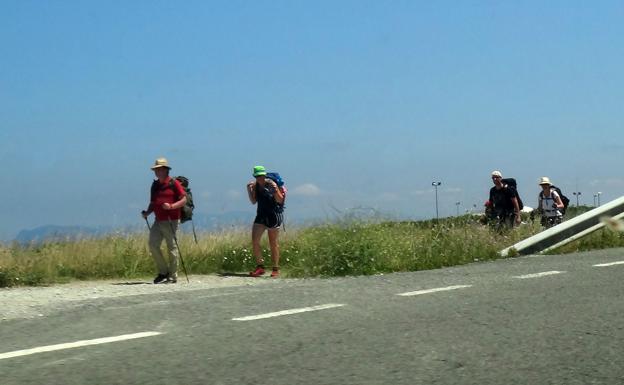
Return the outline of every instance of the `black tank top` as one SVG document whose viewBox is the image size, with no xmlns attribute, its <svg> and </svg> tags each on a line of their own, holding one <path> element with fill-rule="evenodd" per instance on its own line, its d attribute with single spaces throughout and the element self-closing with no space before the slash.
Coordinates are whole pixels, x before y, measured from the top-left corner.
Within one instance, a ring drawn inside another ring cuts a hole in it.
<svg viewBox="0 0 624 385">
<path fill-rule="evenodd" d="M 272 214 L 276 213 L 278 208 L 278 204 L 273 197 L 273 193 L 272 189 L 269 189 L 267 185 L 263 187 L 256 183 L 257 214 L 263 216 Z"/>
</svg>

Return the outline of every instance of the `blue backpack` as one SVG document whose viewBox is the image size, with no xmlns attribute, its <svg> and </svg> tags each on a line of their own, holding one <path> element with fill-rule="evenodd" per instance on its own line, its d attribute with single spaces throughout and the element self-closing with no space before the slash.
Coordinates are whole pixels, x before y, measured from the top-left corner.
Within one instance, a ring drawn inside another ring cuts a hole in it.
<svg viewBox="0 0 624 385">
<path fill-rule="evenodd" d="M 266 177 L 272 180 L 276 183 L 278 187 L 282 187 L 284 186 L 284 182 L 282 178 L 279 173 L 275 172 L 268 172 L 266 175 Z"/>
<path fill-rule="evenodd" d="M 276 183 L 278 187 L 284 195 L 284 203 L 278 204 L 276 206 L 276 211 L 281 214 L 284 210 L 285 206 L 284 204 L 286 198 L 287 190 L 284 184 L 285 184 L 282 178 L 279 173 L 275 172 L 267 172 L 266 177 L 272 180 Z"/>
</svg>

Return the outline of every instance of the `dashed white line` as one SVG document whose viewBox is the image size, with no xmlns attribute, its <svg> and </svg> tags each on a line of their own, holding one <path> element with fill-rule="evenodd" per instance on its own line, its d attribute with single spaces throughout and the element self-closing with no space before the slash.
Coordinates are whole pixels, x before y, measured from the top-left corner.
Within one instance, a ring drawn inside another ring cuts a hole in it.
<svg viewBox="0 0 624 385">
<path fill-rule="evenodd" d="M 452 286 L 436 288 L 416 291 L 401 293 L 400 293 L 396 295 L 403 296 L 412 296 L 425 294 L 437 292 L 453 290 L 471 287 L 473 285 L 455 285 L 457 286 Z"/>
<path fill-rule="evenodd" d="M 547 272 L 543 272 L 532 274 L 530 274 L 518 276 L 514 276 L 513 278 L 522 279 L 534 278 L 552 275 L 561 274 L 566 272 L 564 271 L 545 271 Z"/>
<path fill-rule="evenodd" d="M 163 334 L 159 332 L 144 332 L 140 333 L 130 334 L 94 339 L 88 340 L 84 340 L 68 343 L 44 346 L 4 353 L 0 353 L 0 360 L 39 353 L 75 348 L 94 345 L 103 344 L 128 340 L 149 337 Z"/>
<path fill-rule="evenodd" d="M 595 267 L 605 267 L 617 265 L 624 264 L 624 261 L 619 261 L 615 262 L 607 263 L 592 265 Z"/>
<path fill-rule="evenodd" d="M 344 304 L 326 304 L 316 306 L 292 309 L 275 312 L 243 317 L 236 318 L 232 318 L 232 320 L 237 321 L 246 321 L 262 319 L 275 317 L 294 314 L 306 312 L 315 311 L 333 308 L 345 306 Z"/>
</svg>

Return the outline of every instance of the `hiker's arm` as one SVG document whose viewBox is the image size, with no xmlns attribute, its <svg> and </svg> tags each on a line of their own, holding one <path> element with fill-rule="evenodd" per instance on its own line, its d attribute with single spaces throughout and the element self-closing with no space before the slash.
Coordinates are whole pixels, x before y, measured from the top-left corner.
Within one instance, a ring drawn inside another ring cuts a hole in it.
<svg viewBox="0 0 624 385">
<path fill-rule="evenodd" d="M 153 212 L 150 207 L 149 209 L 148 207 L 148 210 L 143 210 L 141 213 L 143 217 L 143 218 L 147 219 L 149 215 Z M 151 205 L 150 206 L 151 208 Z"/>
<path fill-rule="evenodd" d="M 516 216 L 516 222 L 521 222 L 521 217 L 519 205 L 518 200 L 515 196 L 513 198 L 512 196 L 512 201 L 514 209 L 514 212 Z"/>
<path fill-rule="evenodd" d="M 173 187 L 177 190 L 176 195 L 180 197 L 181 198 L 177 201 L 173 203 L 165 203 L 161 206 L 166 210 L 173 210 L 178 209 L 182 207 L 186 204 L 187 199 L 186 196 L 186 192 L 182 186 L 179 181 L 175 180 L 174 182 L 174 186 Z"/>
<path fill-rule="evenodd" d="M 141 213 L 144 218 L 147 219 L 147 218 L 153 211 L 153 202 L 150 202 L 148 205 L 147 209 L 142 211 Z"/>
<path fill-rule="evenodd" d="M 268 179 L 267 183 L 269 183 L 271 187 L 271 189 L 273 193 L 273 197 L 277 203 L 282 204 L 284 201 L 284 194 L 274 181 Z"/>
<path fill-rule="evenodd" d="M 519 214 L 520 212 L 519 204 L 517 199 L 515 196 L 511 198 L 514 209 L 514 213 L 516 214 Z"/>
<path fill-rule="evenodd" d="M 168 203 L 164 203 L 163 206 L 164 209 L 169 210 L 173 210 L 178 209 L 184 206 L 185 205 L 187 200 L 186 195 L 183 195 L 181 199 L 176 202 L 172 204 Z"/>
<path fill-rule="evenodd" d="M 564 205 L 558 193 L 557 193 L 553 191 L 551 194 L 553 195 L 554 201 L 557 209 L 561 209 L 564 208 Z"/>
<path fill-rule="evenodd" d="M 250 181 L 247 185 L 247 191 L 249 199 L 252 204 L 255 204 L 257 201 L 256 196 L 255 185 L 255 181 L 251 182 Z"/>
</svg>

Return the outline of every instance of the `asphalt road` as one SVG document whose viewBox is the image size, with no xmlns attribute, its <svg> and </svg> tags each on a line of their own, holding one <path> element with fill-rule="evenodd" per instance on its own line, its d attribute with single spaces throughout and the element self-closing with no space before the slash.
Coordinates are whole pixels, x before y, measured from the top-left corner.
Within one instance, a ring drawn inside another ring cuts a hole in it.
<svg viewBox="0 0 624 385">
<path fill-rule="evenodd" d="M 593 265 L 624 261 L 624 249 L 559 256 L 524 257 L 421 272 L 338 279 L 278 280 L 272 284 L 249 287 L 233 287 L 86 301 L 80 306 L 31 320 L 11 320 L 0 323 L 0 384 L 386 384 L 624 384 L 624 284 L 624 263 L 598 267 Z M 116 336 L 141 337 L 105 343 L 98 339 Z M 57 345 L 89 340 L 81 346 Z M 296 309 L 294 314 L 272 313 Z M 154 335 L 135 335 L 149 331 Z"/>
</svg>

